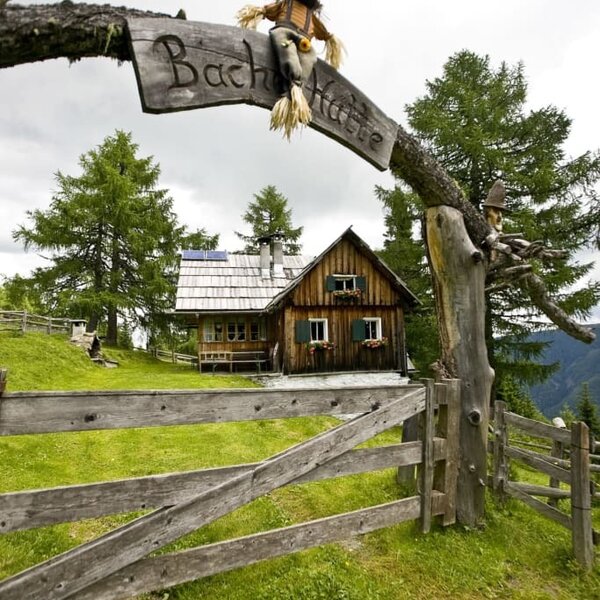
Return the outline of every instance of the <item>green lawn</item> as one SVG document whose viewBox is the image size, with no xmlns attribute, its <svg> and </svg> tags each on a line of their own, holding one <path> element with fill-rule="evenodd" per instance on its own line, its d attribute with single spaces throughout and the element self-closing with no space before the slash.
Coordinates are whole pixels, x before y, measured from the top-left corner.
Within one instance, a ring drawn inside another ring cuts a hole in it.
<svg viewBox="0 0 600 600">
<path fill-rule="evenodd" d="M 261 563 L 144 597 L 149 600 L 194 600 L 201 598 L 220 600 L 330 600 L 382 600 L 447 598 L 468 599 L 491 598 L 549 599 L 600 599 L 600 567 L 588 576 L 580 572 L 570 555 L 570 533 L 516 502 L 500 508 L 490 500 L 485 528 L 468 531 L 458 526 L 421 535 L 417 523 L 406 524 L 369 534 L 349 543 L 332 545 Z M 8 437 L 0 439 L 0 492 L 121 478 L 261 460 L 338 423 L 333 418 L 311 418 L 238 423 Z M 201 375 L 186 367 L 160 363 L 145 354 L 111 350 L 107 353 L 121 363 L 117 370 L 98 368 L 61 338 L 29 335 L 22 337 L 0 334 L 0 366 L 9 366 L 9 391 L 36 389 L 151 389 L 249 386 L 250 382 L 242 377 Z M 253 533 L 389 501 L 403 496 L 392 469 L 375 473 L 286 488 L 266 496 L 175 543 L 170 549 L 179 549 Z M 113 516 L 0 536 L 0 578 L 4 578 L 128 521 L 133 515 Z M 377 443 L 396 443 L 401 432 L 395 429 L 377 438 Z"/>
</svg>

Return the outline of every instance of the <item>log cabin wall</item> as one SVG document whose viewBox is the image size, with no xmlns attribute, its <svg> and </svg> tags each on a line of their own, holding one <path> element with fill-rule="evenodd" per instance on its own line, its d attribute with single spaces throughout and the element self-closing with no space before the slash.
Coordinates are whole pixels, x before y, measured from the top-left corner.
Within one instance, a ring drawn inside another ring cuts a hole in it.
<svg viewBox="0 0 600 600">
<path fill-rule="evenodd" d="M 367 255 L 363 254 L 353 243 L 343 238 L 304 278 L 297 288 L 292 291 L 284 308 L 283 331 L 279 334 L 281 346 L 285 348 L 284 364 L 286 372 L 301 373 L 335 371 L 405 369 L 404 358 L 404 314 L 400 292 Z M 311 352 L 306 342 L 299 342 L 296 333 L 296 322 L 327 318 L 328 340 L 336 345 L 334 349 Z M 353 323 L 364 318 L 381 319 L 381 336 L 387 338 L 388 344 L 379 348 L 365 348 L 360 341 L 354 341 Z M 332 275 L 344 276 L 354 276 L 364 289 L 359 297 L 344 299 L 334 294 L 330 284 Z"/>
</svg>

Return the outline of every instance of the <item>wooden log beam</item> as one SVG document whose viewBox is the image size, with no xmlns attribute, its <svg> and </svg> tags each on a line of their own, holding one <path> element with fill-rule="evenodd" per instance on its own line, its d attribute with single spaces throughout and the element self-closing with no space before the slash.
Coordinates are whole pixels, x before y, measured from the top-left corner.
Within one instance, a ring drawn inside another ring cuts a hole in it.
<svg viewBox="0 0 600 600">
<path fill-rule="evenodd" d="M 128 41 L 125 31 L 126 17 L 166 18 L 168 15 L 116 6 L 76 3 L 66 0 L 58 3 L 23 6 L 10 4 L 0 9 L 0 68 L 10 67 L 22 64 L 58 58 L 66 58 L 72 61 L 87 57 L 103 56 L 123 61 L 130 60 Z"/>
<path fill-rule="evenodd" d="M 92 541 L 49 560 L 0 583 L 0 597 L 4 600 L 20 600 L 26 596 L 34 599 L 55 600 L 66 598 L 103 579 L 126 566 L 259 497 L 294 480 L 413 415 L 424 410 L 425 401 L 423 388 L 414 391 L 409 397 L 400 399 L 386 407 L 356 418 L 279 454 L 262 463 L 255 469 L 232 478 L 187 502 L 151 513 Z"/>
<path fill-rule="evenodd" d="M 2 494 L 0 498 L 0 533 L 4 533 L 126 512 L 153 509 L 185 502 L 232 477 L 256 469 L 259 463 L 254 463 L 186 472 L 157 475 L 122 480 Z M 321 466 L 290 483 L 299 484 L 374 471 L 402 465 L 416 465 L 422 462 L 422 442 L 411 443 L 353 450 Z M 437 437 L 434 441 L 434 460 L 440 461 L 446 456 L 446 440 Z"/>
<path fill-rule="evenodd" d="M 522 501 L 536 511 L 546 517 L 558 523 L 568 529 L 572 529 L 572 520 L 570 516 L 563 513 L 557 509 L 533 497 L 526 493 L 512 482 L 507 482 L 505 486 L 505 490 L 508 495 Z"/>
<path fill-rule="evenodd" d="M 533 420 L 510 412 L 505 413 L 505 419 L 508 425 L 515 427 L 535 437 L 546 438 L 566 444 L 570 444 L 571 438 L 571 433 L 569 430 L 560 428 Z"/>
<path fill-rule="evenodd" d="M 356 414 L 368 412 L 387 405 L 401 397 L 407 397 L 422 386 L 394 386 L 319 389 L 254 389 L 190 390 L 168 391 L 164 390 L 88 392 L 22 392 L 5 394 L 2 400 L 2 410 L 0 414 L 0 436 L 71 431 L 81 431 L 256 420 L 307 416 Z"/>
<path fill-rule="evenodd" d="M 419 497 L 411 497 L 389 503 L 257 534 L 207 545 L 176 553 L 144 559 L 122 570 L 93 586 L 71 597 L 70 600 L 117 600 L 169 587 L 256 563 L 260 561 L 286 555 L 326 544 L 342 541 L 386 527 L 417 519 L 419 515 L 421 501 Z M 433 491 L 433 514 L 438 515 L 444 511 L 445 495 Z"/>
<path fill-rule="evenodd" d="M 505 450 L 507 457 L 521 461 L 533 468 L 538 470 L 547 475 L 562 482 L 570 484 L 571 482 L 571 475 L 570 471 L 562 468 L 553 464 L 544 458 L 542 458 L 536 453 L 521 449 L 508 447 Z"/>
</svg>

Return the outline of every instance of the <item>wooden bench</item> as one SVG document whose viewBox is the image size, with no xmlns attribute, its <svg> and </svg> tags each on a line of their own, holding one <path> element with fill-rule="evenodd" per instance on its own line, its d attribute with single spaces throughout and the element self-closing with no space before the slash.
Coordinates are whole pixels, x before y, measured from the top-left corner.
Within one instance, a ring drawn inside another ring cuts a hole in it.
<svg viewBox="0 0 600 600">
<path fill-rule="evenodd" d="M 261 367 L 267 363 L 267 359 L 264 351 L 232 351 L 232 364 L 254 364 L 256 368 L 257 372 L 261 373 Z"/>
<path fill-rule="evenodd" d="M 228 365 L 230 372 L 233 372 L 233 366 L 236 365 L 250 364 L 255 365 L 257 371 L 260 372 L 262 367 L 268 362 L 264 351 L 203 351 L 199 353 L 199 371 L 202 372 L 202 365 L 212 365 L 213 374 L 218 365 Z"/>
</svg>

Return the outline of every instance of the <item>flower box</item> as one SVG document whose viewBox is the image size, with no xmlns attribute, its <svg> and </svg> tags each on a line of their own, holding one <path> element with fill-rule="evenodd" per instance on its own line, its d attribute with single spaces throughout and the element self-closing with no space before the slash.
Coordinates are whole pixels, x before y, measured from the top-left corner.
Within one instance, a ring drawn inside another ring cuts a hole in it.
<svg viewBox="0 0 600 600">
<path fill-rule="evenodd" d="M 388 339 L 385 337 L 378 339 L 365 340 L 361 342 L 363 348 L 371 349 L 375 349 L 384 347 L 388 345 Z"/>
<path fill-rule="evenodd" d="M 328 351 L 332 350 L 336 347 L 332 342 L 326 341 L 315 341 L 313 342 L 309 342 L 306 346 L 309 353 L 313 354 L 318 351 Z"/>
<path fill-rule="evenodd" d="M 340 290 L 336 290 L 332 292 L 333 296 L 337 299 L 342 300 L 353 300 L 361 298 L 362 294 L 362 290 L 357 288 L 358 289 Z"/>
</svg>

